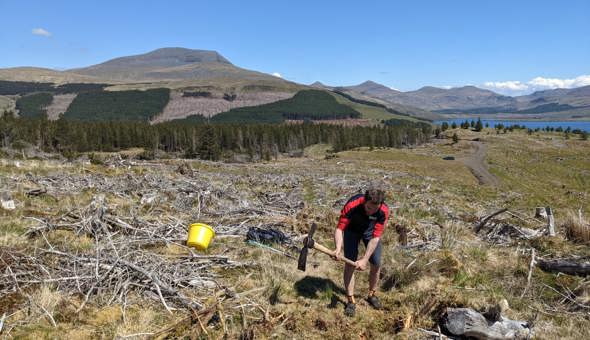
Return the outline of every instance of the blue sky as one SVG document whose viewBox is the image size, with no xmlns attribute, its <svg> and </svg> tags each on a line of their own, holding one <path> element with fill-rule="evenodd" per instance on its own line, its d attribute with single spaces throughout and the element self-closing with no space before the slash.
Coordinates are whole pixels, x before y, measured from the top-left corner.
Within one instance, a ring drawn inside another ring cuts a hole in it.
<svg viewBox="0 0 590 340">
<path fill-rule="evenodd" d="M 301 83 L 309 83 L 318 80 L 330 85 L 353 85 L 369 79 L 403 91 L 418 89 L 426 85 L 446 87 L 470 84 L 490 88 L 503 93 L 526 93 L 536 89 L 590 85 L 590 1 L 360 1 L 288 1 L 284 0 L 262 1 L 54 1 L 0 0 L 0 67 L 33 66 L 63 69 L 91 65 L 116 57 L 144 53 L 157 48 L 177 46 L 190 48 L 216 50 L 238 66 L 269 73 L 279 73 L 286 79 Z"/>
</svg>

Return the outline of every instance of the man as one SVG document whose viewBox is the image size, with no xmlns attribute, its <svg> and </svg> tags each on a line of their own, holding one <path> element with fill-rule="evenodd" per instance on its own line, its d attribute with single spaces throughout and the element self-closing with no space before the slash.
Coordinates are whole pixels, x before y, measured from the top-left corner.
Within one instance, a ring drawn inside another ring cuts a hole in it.
<svg viewBox="0 0 590 340">
<path fill-rule="evenodd" d="M 382 186 L 373 185 L 363 194 L 359 194 L 350 198 L 342 210 L 334 236 L 336 248 L 334 254 L 335 259 L 341 258 L 341 250 L 344 246 L 344 257 L 356 262 L 356 266 L 345 264 L 343 277 L 348 301 L 345 308 L 345 315 L 354 316 L 356 307 L 354 295 L 354 270 L 365 270 L 369 261 L 370 265 L 368 303 L 376 309 L 381 309 L 381 303 L 375 295 L 378 283 L 381 265 L 381 236 L 388 219 L 389 212 L 387 204 L 384 203 L 385 193 Z M 366 247 L 364 255 L 358 260 L 358 247 L 361 239 Z"/>
</svg>

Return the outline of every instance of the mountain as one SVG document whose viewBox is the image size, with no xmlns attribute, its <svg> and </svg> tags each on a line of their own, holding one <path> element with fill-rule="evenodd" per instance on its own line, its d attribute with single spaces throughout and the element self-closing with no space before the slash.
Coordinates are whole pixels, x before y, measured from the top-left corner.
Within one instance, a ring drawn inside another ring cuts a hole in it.
<svg viewBox="0 0 590 340">
<path fill-rule="evenodd" d="M 378 98 L 381 97 L 391 96 L 392 95 L 402 93 L 392 89 L 384 85 L 368 80 L 358 85 L 346 87 L 347 89 L 363 94 L 370 94 L 370 95 Z"/>
<path fill-rule="evenodd" d="M 0 69 L 0 80 L 12 81 L 35 82 L 65 83 L 80 82 L 90 82 L 101 83 L 100 79 L 94 77 L 64 72 L 45 68 L 33 67 L 15 67 L 13 68 L 8 68 Z"/>
<path fill-rule="evenodd" d="M 343 87 L 342 86 L 334 87 L 326 85 L 318 81 L 317 81 L 309 85 L 309 86 L 320 89 L 329 90 L 352 97 L 352 99 L 379 104 L 384 106 L 403 115 L 407 115 L 430 120 L 442 119 L 443 117 L 435 113 L 419 108 L 402 104 L 384 99 L 387 98 L 389 93 L 402 93 L 372 81 L 367 81 L 358 85 Z"/>
<path fill-rule="evenodd" d="M 216 51 L 197 50 L 182 48 L 162 48 L 143 54 L 116 58 L 103 63 L 83 68 L 67 70 L 66 73 L 87 76 L 116 81 L 165 81 L 199 79 L 199 80 L 212 79 L 268 80 L 274 82 L 286 82 L 281 79 L 270 75 L 237 67 Z"/>
<path fill-rule="evenodd" d="M 0 69 L 0 94 L 2 107 L 16 106 L 19 116 L 36 116 L 47 113 L 49 119 L 56 119 L 62 115 L 68 119 L 129 120 L 148 120 L 155 123 L 195 116 L 210 117 L 223 113 L 218 119 L 237 114 L 243 120 L 254 120 L 267 121 L 273 116 L 282 118 L 288 111 L 290 119 L 298 119 L 304 115 L 328 119 L 343 118 L 336 114 L 345 108 L 358 114 L 345 116 L 373 121 L 396 118 L 417 121 L 409 115 L 427 116 L 431 114 L 418 109 L 409 110 L 396 104 L 388 107 L 372 98 L 364 101 L 350 100 L 335 93 L 330 88 L 318 82 L 311 86 L 319 89 L 316 96 L 303 96 L 310 87 L 287 81 L 278 77 L 238 67 L 216 51 L 198 50 L 182 48 L 162 48 L 143 54 L 121 57 L 86 67 L 61 71 L 32 67 Z M 292 99 L 295 95 L 299 101 L 308 102 L 307 106 L 298 104 L 294 106 L 306 112 L 292 112 Z M 322 113 L 322 109 L 330 111 Z"/>
<path fill-rule="evenodd" d="M 368 81 L 358 85 L 346 87 L 347 89 L 351 90 L 392 103 L 415 107 L 425 110 L 439 111 L 454 110 L 467 110 L 477 108 L 494 107 L 511 108 L 516 106 L 516 101 L 511 97 L 500 95 L 488 90 L 484 90 L 473 86 L 469 86 L 447 89 L 427 86 L 415 91 L 404 92 L 398 91 L 374 82 Z"/>
<path fill-rule="evenodd" d="M 530 108 L 535 106 L 553 103 L 564 105 L 569 105 L 575 107 L 581 107 L 590 106 L 590 85 L 582 87 L 570 89 L 566 89 L 562 88 L 550 90 L 538 91 L 528 95 L 516 97 L 520 109 Z"/>
<path fill-rule="evenodd" d="M 195 85 L 204 86 L 213 86 L 227 88 L 238 88 L 249 85 L 292 89 L 293 86 L 301 89 L 301 86 L 271 75 L 241 68 L 236 66 L 216 51 L 198 50 L 183 48 L 162 48 L 143 54 L 117 58 L 95 65 L 62 71 L 33 67 L 23 67 L 0 69 L 0 80 L 62 83 L 85 82 L 117 84 L 177 82 L 167 86 L 180 87 Z"/>
<path fill-rule="evenodd" d="M 492 91 L 472 86 L 457 87 L 448 89 L 429 86 L 423 87 L 416 91 L 401 92 L 371 81 L 367 81 L 358 85 L 338 88 L 345 91 L 349 91 L 366 97 L 385 102 L 390 107 L 397 105 L 416 108 L 437 113 L 459 113 L 482 114 L 498 113 L 521 114 L 567 114 L 578 117 L 587 115 L 590 108 L 590 86 L 571 89 L 559 89 L 540 91 L 525 96 L 513 97 L 501 95 Z"/>
<path fill-rule="evenodd" d="M 315 82 L 309 85 L 309 86 L 314 88 L 321 89 L 332 90 L 332 87 L 330 87 L 324 84 L 319 81 L 315 81 Z"/>
</svg>

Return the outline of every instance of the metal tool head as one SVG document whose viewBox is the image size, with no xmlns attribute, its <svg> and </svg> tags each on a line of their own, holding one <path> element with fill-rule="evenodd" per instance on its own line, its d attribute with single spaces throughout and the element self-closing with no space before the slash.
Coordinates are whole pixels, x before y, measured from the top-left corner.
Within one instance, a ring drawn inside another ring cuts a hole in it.
<svg viewBox="0 0 590 340">
<path fill-rule="evenodd" d="M 317 228 L 317 224 L 313 223 L 308 234 L 304 239 L 303 244 L 298 260 L 298 269 L 302 271 L 306 271 L 306 266 L 308 251 L 309 248 L 313 248 L 314 244 L 313 236 Z"/>
</svg>

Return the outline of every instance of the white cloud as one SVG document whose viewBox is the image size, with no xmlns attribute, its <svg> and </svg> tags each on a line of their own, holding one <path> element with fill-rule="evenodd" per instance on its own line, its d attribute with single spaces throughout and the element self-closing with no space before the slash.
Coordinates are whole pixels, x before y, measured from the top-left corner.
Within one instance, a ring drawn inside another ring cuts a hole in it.
<svg viewBox="0 0 590 340">
<path fill-rule="evenodd" d="M 528 85 L 523 83 L 519 81 L 506 81 L 502 82 L 488 82 L 484 83 L 484 86 L 495 89 L 502 90 L 519 91 L 526 90 L 528 89 Z"/>
<path fill-rule="evenodd" d="M 579 87 L 583 86 L 590 85 L 590 75 L 582 75 L 575 78 L 571 79 L 546 78 L 542 77 L 537 77 L 528 82 L 529 84 L 534 87 L 550 89 L 557 88 L 570 88 Z"/>
<path fill-rule="evenodd" d="M 549 78 L 537 77 L 527 82 L 513 81 L 485 82 L 481 87 L 507 95 L 519 95 L 531 93 L 537 91 L 560 88 L 572 88 L 590 85 L 590 75 L 582 75 L 572 79 Z"/>
<path fill-rule="evenodd" d="M 396 88 L 392 87 L 388 87 L 392 90 L 397 91 L 399 92 L 400 90 Z"/>
<path fill-rule="evenodd" d="M 52 34 L 46 30 L 42 28 L 36 28 L 32 29 L 32 34 L 41 36 L 50 37 Z"/>
<path fill-rule="evenodd" d="M 282 75 L 281 74 L 277 72 L 273 72 L 272 75 L 279 78 L 282 78 Z"/>
</svg>

